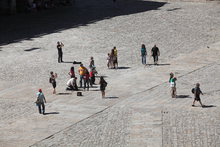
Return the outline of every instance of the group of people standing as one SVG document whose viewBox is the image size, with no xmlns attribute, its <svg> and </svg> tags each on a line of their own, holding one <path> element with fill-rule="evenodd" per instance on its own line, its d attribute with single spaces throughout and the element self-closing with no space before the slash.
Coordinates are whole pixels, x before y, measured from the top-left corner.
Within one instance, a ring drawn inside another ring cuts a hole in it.
<svg viewBox="0 0 220 147">
<path fill-rule="evenodd" d="M 160 52 L 158 47 L 155 45 L 154 46 L 151 50 L 151 56 L 152 56 L 154 61 L 154 65 L 158 65 L 158 57 L 160 56 Z M 142 64 L 146 65 L 147 63 L 146 62 L 147 52 L 146 48 L 144 44 L 142 44 L 141 49 L 141 58 Z"/>
<path fill-rule="evenodd" d="M 89 70 L 80 62 L 80 66 L 78 70 L 79 76 L 79 88 L 82 88 L 89 90 L 90 85 L 92 87 L 95 83 L 95 78 L 98 73 L 96 70 L 94 59 L 93 57 L 90 57 Z M 110 69 L 117 69 L 118 67 L 118 52 L 115 46 L 113 48 L 109 54 L 108 52 L 107 61 L 107 67 Z M 73 65 L 70 69 L 69 74 L 70 78 L 67 82 L 67 86 L 66 90 L 78 90 L 77 82 L 77 78 L 75 74 L 74 66 Z M 45 107 L 44 103 L 46 103 L 46 100 L 43 93 L 41 89 L 40 88 L 37 94 L 37 99 L 36 103 L 39 109 L 39 113 L 45 113 Z M 171 95 L 172 99 L 177 97 L 176 84 L 177 79 L 172 72 L 171 74 L 170 72 L 169 84 L 170 83 L 171 91 Z M 195 97 L 194 101 L 192 106 L 195 106 L 195 101 L 199 101 L 201 105 L 201 106 L 205 106 L 201 104 L 200 94 L 203 94 L 199 87 L 200 87 L 200 83 L 197 83 L 195 89 L 194 87 L 192 91 Z M 154 46 L 151 50 L 151 57 L 152 55 L 154 61 L 154 65 L 158 65 L 158 56 L 160 56 L 160 52 L 158 47 L 155 44 Z M 49 84 L 50 82 L 53 88 L 53 94 L 56 94 L 56 82 L 57 74 L 52 71 L 50 73 Z M 65 45 L 61 42 L 57 42 L 58 58 L 58 63 L 64 62 L 63 59 L 63 53 L 62 48 Z M 105 81 L 103 76 L 101 76 L 99 81 L 100 89 L 102 97 L 103 99 L 105 96 L 105 90 L 107 86 L 107 82 Z M 142 44 L 141 49 L 141 56 L 142 64 L 146 65 L 147 50 L 144 44 Z"/>
</svg>

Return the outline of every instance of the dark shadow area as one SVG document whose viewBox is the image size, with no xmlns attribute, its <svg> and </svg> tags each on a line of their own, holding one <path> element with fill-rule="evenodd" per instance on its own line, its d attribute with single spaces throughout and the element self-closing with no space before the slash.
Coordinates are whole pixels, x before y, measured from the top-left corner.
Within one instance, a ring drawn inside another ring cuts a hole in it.
<svg viewBox="0 0 220 147">
<path fill-rule="evenodd" d="M 90 88 L 98 88 L 98 86 L 93 86 L 91 87 L 90 85 Z"/>
<path fill-rule="evenodd" d="M 146 64 L 146 66 L 162 66 L 171 65 L 169 64 L 155 64 L 157 65 L 153 64 Z"/>
<path fill-rule="evenodd" d="M 131 67 L 119 67 L 116 69 L 129 69 Z"/>
<path fill-rule="evenodd" d="M 57 93 L 57 95 L 71 95 L 73 93 Z"/>
<path fill-rule="evenodd" d="M 59 114 L 59 112 L 47 112 L 49 113 L 44 113 L 44 115 L 57 114 Z"/>
<path fill-rule="evenodd" d="M 110 99 L 116 99 L 120 97 L 110 96 L 112 97 L 104 97 Z"/>
<path fill-rule="evenodd" d="M 83 62 L 71 61 L 64 61 L 60 63 L 68 63 L 77 64 L 81 64 Z"/>
<path fill-rule="evenodd" d="M 72 6 L 60 7 L 48 10 L 41 11 L 30 13 L 26 13 L 9 16 L 1 16 L 0 30 L 0 34 L 5 34 L 0 36 L 0 45 L 2 45 L 17 42 L 24 40 L 31 40 L 31 38 L 38 37 L 52 33 L 60 33 L 60 31 L 81 26 L 86 26 L 87 24 L 94 23 L 101 20 L 105 19 L 109 19 L 113 17 L 132 14 L 139 13 L 152 10 L 157 10 L 166 4 L 166 2 L 159 2 L 136 0 L 125 0 L 117 1 L 116 4 L 111 1 L 113 0 L 106 1 L 102 1 L 98 0 L 94 1 L 87 0 L 87 1 L 76 0 L 76 3 Z"/>
<path fill-rule="evenodd" d="M 100 89 L 91 89 L 93 90 L 89 90 L 92 91 L 100 91 Z"/>
<path fill-rule="evenodd" d="M 203 105 L 202 109 L 203 108 L 207 108 L 216 107 L 215 105 Z"/>
<path fill-rule="evenodd" d="M 102 76 L 99 76 L 98 76 L 98 75 L 94 77 L 99 78 Z M 101 77 L 106 78 L 109 76 L 103 76 Z"/>
<path fill-rule="evenodd" d="M 182 8 L 175 8 L 171 9 L 167 9 L 167 11 L 173 11 L 181 9 Z"/>
<path fill-rule="evenodd" d="M 1 48 L 0 51 L 2 51 Z"/>
<path fill-rule="evenodd" d="M 193 98 L 189 95 L 177 95 L 176 98 Z"/>
<path fill-rule="evenodd" d="M 29 49 L 25 49 L 24 51 L 31 51 L 41 49 L 39 48 L 33 48 Z"/>
</svg>

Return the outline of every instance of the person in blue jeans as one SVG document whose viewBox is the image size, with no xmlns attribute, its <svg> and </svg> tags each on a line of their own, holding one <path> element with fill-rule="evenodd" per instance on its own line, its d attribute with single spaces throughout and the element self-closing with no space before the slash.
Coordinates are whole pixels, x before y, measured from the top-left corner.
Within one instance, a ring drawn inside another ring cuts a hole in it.
<svg viewBox="0 0 220 147">
<path fill-rule="evenodd" d="M 146 48 L 144 44 L 142 44 L 141 50 L 142 64 L 146 65 L 146 59 L 147 53 Z"/>
</svg>

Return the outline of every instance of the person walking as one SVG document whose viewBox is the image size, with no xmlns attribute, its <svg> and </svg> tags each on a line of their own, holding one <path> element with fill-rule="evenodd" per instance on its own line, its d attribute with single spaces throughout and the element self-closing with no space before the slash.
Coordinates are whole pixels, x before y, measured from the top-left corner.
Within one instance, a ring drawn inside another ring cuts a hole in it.
<svg viewBox="0 0 220 147">
<path fill-rule="evenodd" d="M 100 78 L 100 83 L 99 81 L 100 86 L 100 90 L 102 95 L 102 98 L 105 98 L 105 90 L 107 86 L 107 83 L 104 79 L 102 75 Z"/>
<path fill-rule="evenodd" d="M 156 65 L 158 65 L 158 56 L 160 56 L 160 52 L 158 47 L 155 45 L 154 46 L 151 50 L 151 54 L 153 57 L 155 66 Z"/>
<path fill-rule="evenodd" d="M 171 96 L 172 98 L 176 98 L 177 94 L 176 89 L 176 82 L 177 78 L 173 76 L 175 75 L 171 72 L 170 75 L 169 84 L 170 82 L 171 92 Z"/>
<path fill-rule="evenodd" d="M 142 44 L 141 50 L 142 64 L 145 65 L 146 65 L 146 59 L 147 53 L 146 48 L 144 44 Z"/>
<path fill-rule="evenodd" d="M 44 95 L 41 89 L 39 89 L 37 95 L 37 99 L 36 104 L 38 107 L 39 113 L 44 115 L 45 113 L 45 104 L 43 103 L 46 103 L 46 100 Z"/>
<path fill-rule="evenodd" d="M 63 43 L 58 41 L 57 43 L 58 57 L 58 63 L 63 62 L 63 56 L 62 47 L 65 45 Z"/>
<path fill-rule="evenodd" d="M 200 96 L 201 93 L 203 96 L 203 93 L 200 88 L 200 84 L 198 83 L 197 83 L 195 88 L 192 89 L 192 91 L 194 95 L 194 100 L 192 106 L 194 107 L 195 106 L 195 102 L 198 101 L 199 101 L 200 105 L 203 107 L 204 106 L 201 101 Z"/>
<path fill-rule="evenodd" d="M 79 80 L 80 84 L 80 88 L 82 88 L 82 84 L 83 78 L 86 72 L 87 71 L 88 71 L 86 67 L 83 66 L 83 64 L 80 64 L 80 66 L 78 70 L 80 77 L 80 82 Z"/>
<path fill-rule="evenodd" d="M 52 85 L 53 89 L 53 94 L 56 94 L 56 83 L 57 73 L 54 74 L 52 70 L 50 73 L 50 77 L 49 81 Z"/>
</svg>

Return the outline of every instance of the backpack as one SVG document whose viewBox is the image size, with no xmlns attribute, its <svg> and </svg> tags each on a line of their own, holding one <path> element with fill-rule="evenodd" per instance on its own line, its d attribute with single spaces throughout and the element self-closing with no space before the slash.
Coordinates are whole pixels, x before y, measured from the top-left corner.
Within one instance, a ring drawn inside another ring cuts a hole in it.
<svg viewBox="0 0 220 147">
<path fill-rule="evenodd" d="M 192 88 L 191 92 L 194 94 L 195 90 L 195 88 Z"/>
</svg>

